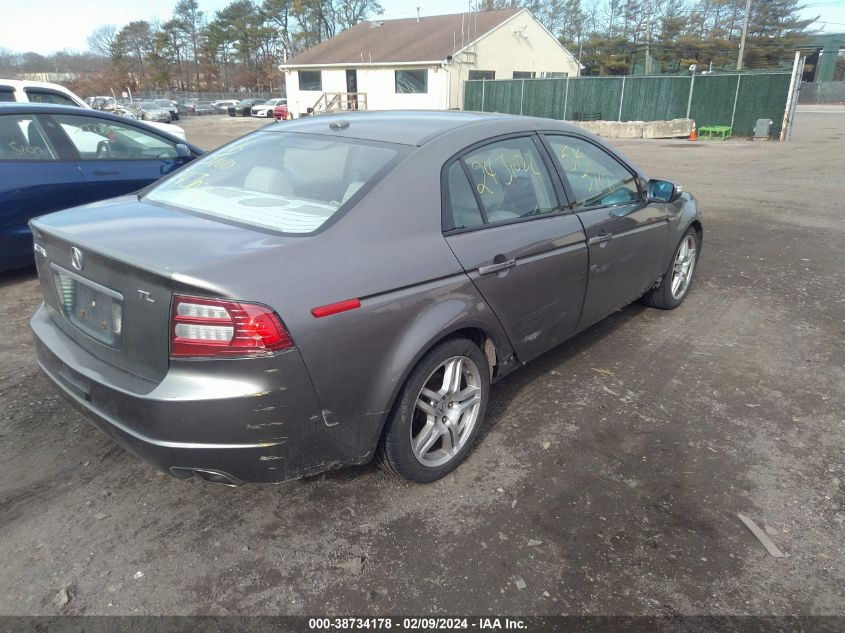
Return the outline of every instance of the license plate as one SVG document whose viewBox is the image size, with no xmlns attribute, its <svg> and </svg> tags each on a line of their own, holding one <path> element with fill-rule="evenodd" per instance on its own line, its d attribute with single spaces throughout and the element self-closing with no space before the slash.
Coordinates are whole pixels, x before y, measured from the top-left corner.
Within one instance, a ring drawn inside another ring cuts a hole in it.
<svg viewBox="0 0 845 633">
<path fill-rule="evenodd" d="M 59 298 L 65 316 L 77 327 L 94 338 L 111 346 L 117 346 L 122 332 L 122 312 L 123 298 L 121 294 L 54 265 L 53 270 Z"/>
</svg>

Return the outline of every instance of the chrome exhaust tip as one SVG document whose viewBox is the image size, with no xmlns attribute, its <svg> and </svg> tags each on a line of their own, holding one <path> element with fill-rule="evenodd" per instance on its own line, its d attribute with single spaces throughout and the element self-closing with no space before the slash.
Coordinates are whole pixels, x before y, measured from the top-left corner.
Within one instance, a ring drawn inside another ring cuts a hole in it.
<svg viewBox="0 0 845 633">
<path fill-rule="evenodd" d="M 171 467 L 170 471 L 172 475 L 180 479 L 187 479 L 195 475 L 209 483 L 231 487 L 239 487 L 243 482 L 225 472 L 206 469 Z"/>
</svg>

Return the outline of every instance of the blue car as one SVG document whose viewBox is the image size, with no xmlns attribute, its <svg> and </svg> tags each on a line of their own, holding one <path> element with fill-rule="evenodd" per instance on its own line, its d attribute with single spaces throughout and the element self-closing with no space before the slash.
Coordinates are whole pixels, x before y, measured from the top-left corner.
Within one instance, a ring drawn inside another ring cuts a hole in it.
<svg viewBox="0 0 845 633">
<path fill-rule="evenodd" d="M 203 150 L 145 124 L 104 112 L 73 107 L 30 103 L 0 105 L 0 271 L 33 264 L 32 237 L 28 226 L 29 219 L 57 210 L 133 192 L 152 183 L 202 154 Z"/>
</svg>

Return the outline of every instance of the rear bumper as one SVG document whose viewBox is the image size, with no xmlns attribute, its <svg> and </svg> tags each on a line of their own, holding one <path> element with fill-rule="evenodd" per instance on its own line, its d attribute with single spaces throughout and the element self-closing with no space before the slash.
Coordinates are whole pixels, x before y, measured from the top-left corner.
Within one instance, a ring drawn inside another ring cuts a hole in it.
<svg viewBox="0 0 845 633">
<path fill-rule="evenodd" d="M 199 470 L 222 474 L 227 483 L 277 482 L 314 474 L 343 464 L 364 463 L 370 460 L 374 446 L 371 435 L 381 416 L 369 416 L 340 425 L 322 415 L 299 353 L 295 349 L 265 358 L 208 362 L 200 361 L 174 362 L 162 382 L 155 384 L 107 364 L 77 345 L 54 325 L 48 309 L 42 305 L 31 320 L 39 367 L 80 412 L 123 448 L 174 476 L 185 478 Z"/>
</svg>

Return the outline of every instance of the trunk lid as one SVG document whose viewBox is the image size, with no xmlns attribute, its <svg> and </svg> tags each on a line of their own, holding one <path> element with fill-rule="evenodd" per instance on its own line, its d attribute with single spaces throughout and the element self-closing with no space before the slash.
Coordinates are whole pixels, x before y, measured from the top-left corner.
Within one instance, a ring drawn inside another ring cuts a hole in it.
<svg viewBox="0 0 845 633">
<path fill-rule="evenodd" d="M 44 300 L 56 325 L 80 346 L 113 366 L 155 382 L 163 379 L 169 365 L 171 303 L 174 292 L 236 299 L 224 282 L 220 286 L 209 280 L 204 271 L 231 268 L 235 262 L 278 246 L 289 239 L 235 226 L 140 202 L 136 196 L 127 196 L 41 217 L 31 222 L 36 248 L 36 261 Z"/>
</svg>

